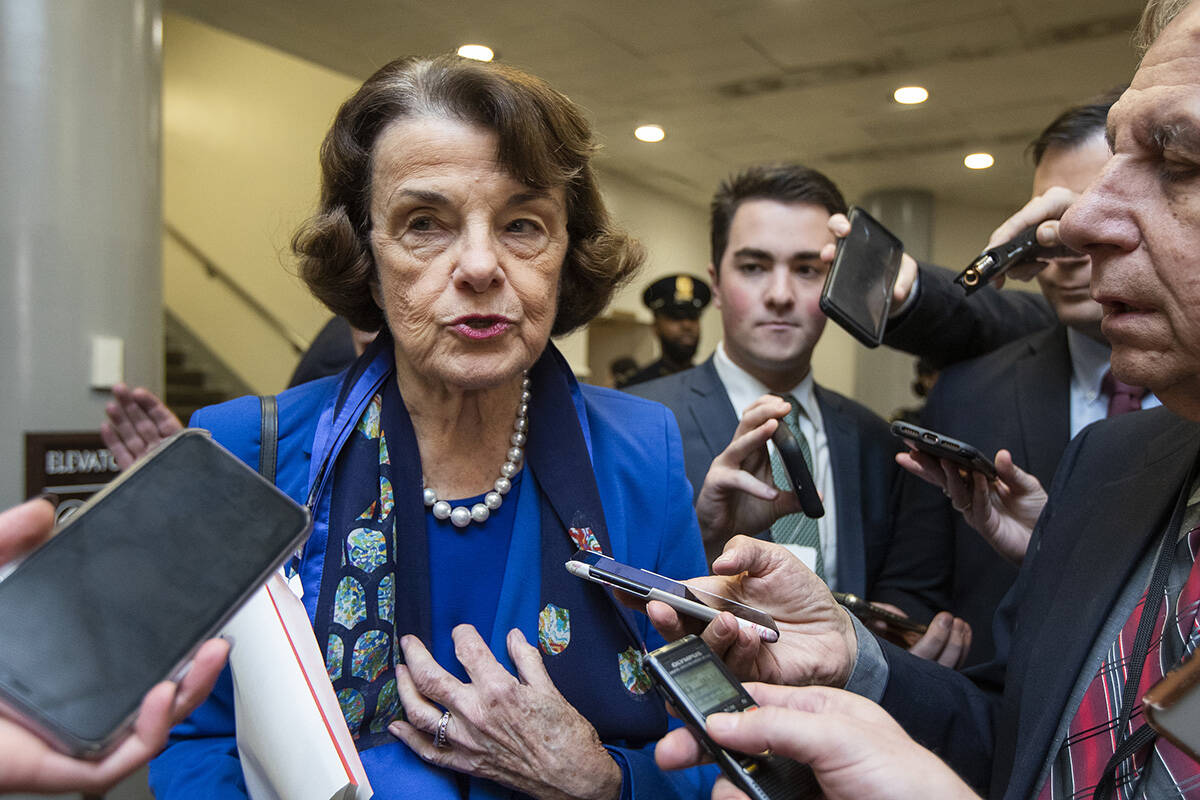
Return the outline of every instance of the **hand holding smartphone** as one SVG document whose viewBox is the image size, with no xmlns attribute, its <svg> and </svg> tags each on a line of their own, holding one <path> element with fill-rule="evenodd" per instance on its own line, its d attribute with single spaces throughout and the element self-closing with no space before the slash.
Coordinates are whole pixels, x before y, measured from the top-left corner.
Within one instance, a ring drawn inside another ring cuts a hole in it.
<svg viewBox="0 0 1200 800">
<path fill-rule="evenodd" d="M 703 641 L 695 636 L 690 635 L 647 654 L 644 663 L 659 692 L 673 708 L 730 781 L 753 800 L 796 800 L 821 796 L 820 788 L 810 768 L 796 761 L 772 754 L 751 755 L 727 750 L 712 740 L 706 732 L 706 719 L 711 714 L 721 712 L 744 712 L 758 708 L 753 699 Z"/>
<path fill-rule="evenodd" d="M 824 516 L 825 510 L 813 477 L 797 440 L 789 427 L 784 420 L 780 420 L 772 439 L 779 453 L 780 457 L 805 516 L 816 519 Z"/>
<path fill-rule="evenodd" d="M 861 620 L 868 623 L 875 622 L 882 622 L 890 632 L 915 632 L 923 635 L 928 629 L 927 625 L 922 624 L 878 606 L 853 594 L 838 592 L 833 592 L 834 599 Z"/>
<path fill-rule="evenodd" d="M 309 529 L 309 513 L 197 429 L 171 436 L 151 455 L 128 470 L 74 514 L 51 540 L 34 552 L 0 585 L 0 707 L 62 750 L 78 756 L 99 757 L 120 739 L 148 690 L 162 680 L 177 677 L 201 643 L 214 635 L 234 611 L 302 542 Z"/>
<path fill-rule="evenodd" d="M 862 208 L 854 207 L 849 210 L 850 234 L 838 241 L 835 257 L 825 282 L 819 302 L 820 309 L 831 319 L 868 347 L 878 347 L 882 342 L 891 305 L 893 288 L 899 271 L 904 250 L 902 242 Z"/>
<path fill-rule="evenodd" d="M 641 598 L 663 602 L 685 615 L 708 622 L 715 618 L 721 611 L 728 611 L 736 617 L 739 625 L 753 631 L 765 642 L 776 642 L 780 635 L 774 619 L 765 612 L 685 584 L 655 573 L 618 562 L 608 556 L 590 551 L 580 550 L 565 565 L 568 571 L 577 577 L 627 592 Z"/>
<path fill-rule="evenodd" d="M 892 423 L 891 428 L 892 433 L 914 448 L 935 458 L 948 460 L 968 471 L 980 472 L 990 480 L 996 480 L 998 475 L 995 465 L 976 448 L 967 443 L 926 428 L 899 420 Z"/>
</svg>

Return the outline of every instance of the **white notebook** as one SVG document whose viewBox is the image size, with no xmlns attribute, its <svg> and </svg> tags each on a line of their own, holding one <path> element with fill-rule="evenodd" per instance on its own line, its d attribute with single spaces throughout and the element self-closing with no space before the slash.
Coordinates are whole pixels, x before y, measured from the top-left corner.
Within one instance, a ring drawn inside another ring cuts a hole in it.
<svg viewBox="0 0 1200 800">
<path fill-rule="evenodd" d="M 250 800 L 369 800 L 373 793 L 337 701 L 303 604 L 278 572 L 248 601 L 222 632 L 233 641 L 230 659 L 233 676 L 238 748 Z"/>
</svg>

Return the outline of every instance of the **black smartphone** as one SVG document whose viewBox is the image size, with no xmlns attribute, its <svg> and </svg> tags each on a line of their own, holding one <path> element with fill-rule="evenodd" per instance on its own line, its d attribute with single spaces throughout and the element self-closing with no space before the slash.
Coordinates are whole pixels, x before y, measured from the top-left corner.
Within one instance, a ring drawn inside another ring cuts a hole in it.
<svg viewBox="0 0 1200 800">
<path fill-rule="evenodd" d="M 706 733 L 706 717 L 716 712 L 744 712 L 757 707 L 753 699 L 703 641 L 695 636 L 690 635 L 647 654 L 643 661 L 657 688 L 730 781 L 753 800 L 793 800 L 821 796 L 819 786 L 810 768 L 805 764 L 775 755 L 749 755 L 728 750 L 715 743 Z"/>
<path fill-rule="evenodd" d="M 622 563 L 603 554 L 579 549 L 565 566 L 574 576 L 621 590 L 642 598 L 664 602 L 683 614 L 708 622 L 715 618 L 721 611 L 728 611 L 736 617 L 739 625 L 756 633 L 763 641 L 773 642 L 779 639 L 778 627 L 772 617 L 765 612 L 721 596 L 695 588 L 658 574 Z"/>
<path fill-rule="evenodd" d="M 131 467 L 71 516 L 48 542 L 28 556 L 0 585 L 0 706 L 59 748 L 76 756 L 99 757 L 123 737 L 146 692 L 160 681 L 178 676 L 202 642 L 216 634 L 236 609 L 302 543 L 310 527 L 309 513 L 198 429 L 186 429 L 167 440 L 149 456 Z"/>
<path fill-rule="evenodd" d="M 824 284 L 818 304 L 824 313 L 866 346 L 877 347 L 882 342 L 891 304 L 893 290 L 904 250 L 902 242 L 862 208 L 852 207 L 849 212 L 850 234 L 838 241 L 835 257 Z"/>
<path fill-rule="evenodd" d="M 998 477 L 993 461 L 987 458 L 976 448 L 969 444 L 920 426 L 896 420 L 891 426 L 892 433 L 917 449 L 934 457 L 949 460 L 967 470 L 983 473 L 990 481 Z"/>
<path fill-rule="evenodd" d="M 865 622 L 871 622 L 878 621 L 884 623 L 888 629 L 897 632 L 915 632 L 923 635 L 927 630 L 928 626 L 882 608 L 851 593 L 836 592 L 832 592 L 834 599 L 861 620 Z"/>
<path fill-rule="evenodd" d="M 805 516 L 815 519 L 824 516 L 825 510 L 813 477 L 797 441 L 789 426 L 781 419 L 772 438 Z"/>
</svg>

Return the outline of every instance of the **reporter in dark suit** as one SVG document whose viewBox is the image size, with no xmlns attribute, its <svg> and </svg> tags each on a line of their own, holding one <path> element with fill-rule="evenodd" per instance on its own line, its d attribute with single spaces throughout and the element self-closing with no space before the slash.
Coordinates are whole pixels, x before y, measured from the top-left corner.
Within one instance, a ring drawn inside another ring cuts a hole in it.
<svg viewBox="0 0 1200 800">
<path fill-rule="evenodd" d="M 1003 448 L 1011 453 L 1013 462 L 1048 487 L 1068 440 L 1088 424 L 1106 416 L 1112 393 L 1105 381 L 1111 351 L 1100 330 L 1101 306 L 1089 297 L 1090 261 L 1085 255 L 1051 260 L 1035 277 L 1057 318 L 1054 326 L 1022 338 L 987 355 L 945 369 L 925 406 L 920 424 L 972 444 L 990 458 Z M 973 639 L 968 664 L 985 663 L 994 653 L 990 624 L 997 607 L 1016 576 L 1018 567 L 1001 556 L 973 530 L 938 489 L 915 477 L 904 479 L 895 535 L 877 591 L 902 607 L 917 613 L 949 608 L 972 625 Z M 1030 146 L 1036 165 L 1032 193 L 1037 197 L 1058 186 L 1079 194 L 1100 173 L 1111 154 L 1104 137 L 1107 114 L 1118 95 L 1111 94 L 1089 104 L 1068 109 L 1055 119 Z M 932 555 L 943 559 L 940 579 L 931 584 L 916 583 L 908 568 L 913 562 L 926 566 Z M 1159 404 L 1152 396 L 1141 400 L 1145 408 Z"/>
</svg>

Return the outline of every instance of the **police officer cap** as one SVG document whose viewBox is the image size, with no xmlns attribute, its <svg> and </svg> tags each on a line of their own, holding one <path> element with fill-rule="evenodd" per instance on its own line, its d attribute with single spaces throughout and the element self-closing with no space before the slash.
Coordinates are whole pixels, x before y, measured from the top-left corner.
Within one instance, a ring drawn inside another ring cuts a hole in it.
<svg viewBox="0 0 1200 800">
<path fill-rule="evenodd" d="M 678 318 L 697 318 L 700 312 L 711 301 L 711 289 L 705 281 L 687 274 L 677 274 L 660 278 L 648 286 L 643 294 L 643 302 L 653 313 Z"/>
</svg>

